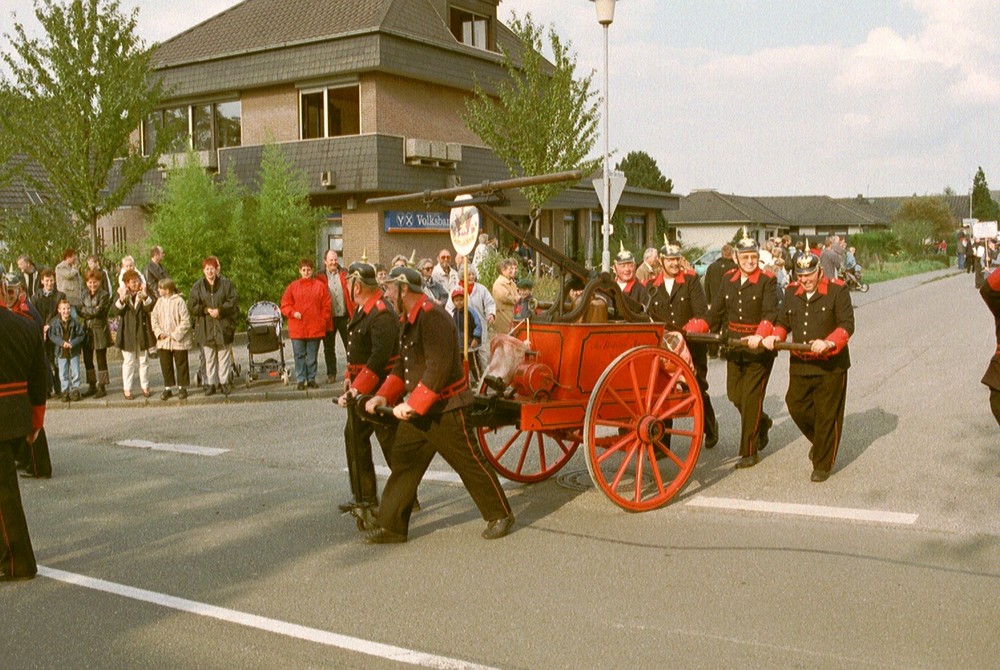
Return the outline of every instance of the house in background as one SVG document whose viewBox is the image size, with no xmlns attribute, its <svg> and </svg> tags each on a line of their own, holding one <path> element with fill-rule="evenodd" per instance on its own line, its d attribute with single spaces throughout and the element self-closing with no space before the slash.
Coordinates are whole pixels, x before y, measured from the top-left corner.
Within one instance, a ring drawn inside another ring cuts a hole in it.
<svg viewBox="0 0 1000 670">
<path fill-rule="evenodd" d="M 418 202 L 388 208 L 365 205 L 369 198 L 510 178 L 504 164 L 469 130 L 461 117 L 477 81 L 489 92 L 504 74 L 500 48 L 516 54 L 521 46 L 515 35 L 497 19 L 497 0 L 246 0 L 157 46 L 153 64 L 171 96 L 135 135 L 145 148 L 165 126 L 177 130 L 180 141 L 161 162 L 166 167 L 192 147 L 206 169 L 222 174 L 231 169 L 243 184 L 254 186 L 264 143 L 278 143 L 287 159 L 307 177 L 311 204 L 326 211 L 326 225 L 318 232 L 317 255 L 332 247 L 355 259 L 366 249 L 370 259 L 386 262 L 398 252 L 432 256 L 441 248 L 450 246 L 446 211 L 428 209 Z M 545 204 L 537 236 L 560 250 L 581 258 L 592 255 L 601 217 L 597 196 L 588 178 Z M 627 187 L 618 207 L 637 249 L 653 243 L 657 211 L 676 209 L 679 196 Z M 137 241 L 163 175 L 163 170 L 150 173 L 120 210 L 100 223 L 105 239 Z M 528 204 L 513 190 L 501 211 L 520 221 L 528 221 Z"/>
</svg>

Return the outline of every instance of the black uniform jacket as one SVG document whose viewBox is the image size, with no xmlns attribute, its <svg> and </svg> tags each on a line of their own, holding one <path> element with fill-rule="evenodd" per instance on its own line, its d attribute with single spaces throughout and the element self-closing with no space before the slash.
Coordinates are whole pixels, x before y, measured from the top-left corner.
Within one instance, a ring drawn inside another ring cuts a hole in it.
<svg viewBox="0 0 1000 670">
<path fill-rule="evenodd" d="M 4 308 L 0 308 L 0 418 L 0 440 L 6 441 L 27 436 L 43 427 L 45 407 L 48 390 L 48 370 L 40 329 L 33 321 Z"/>
<path fill-rule="evenodd" d="M 994 317 L 996 326 L 996 332 L 997 348 L 991 360 L 986 373 L 981 382 L 995 390 L 1000 391 L 1000 268 L 992 272 L 980 290 L 982 296 Z"/>
<path fill-rule="evenodd" d="M 790 334 L 795 342 L 806 343 L 819 339 L 835 342 L 835 347 L 827 353 L 819 355 L 809 352 L 790 351 L 790 375 L 815 375 L 834 370 L 846 370 L 851 366 L 847 343 L 855 328 L 854 314 L 849 291 L 842 281 L 838 280 L 832 282 L 824 278 L 819 281 L 812 297 L 808 298 L 804 289 L 799 283 L 791 283 L 786 289 L 784 300 L 773 334 L 783 341 Z"/>
<path fill-rule="evenodd" d="M 707 333 L 709 329 L 707 319 L 708 307 L 704 292 L 695 272 L 680 272 L 674 279 L 672 290 L 668 291 L 665 281 L 667 276 L 661 272 L 646 285 L 650 293 L 650 298 L 647 313 L 654 321 L 665 323 L 668 330 L 681 330 L 700 333 Z"/>
<path fill-rule="evenodd" d="M 347 355 L 348 366 L 347 378 L 351 383 L 351 387 L 361 394 L 370 394 L 381 385 L 394 366 L 398 356 L 399 344 L 399 327 L 396 313 L 383 299 L 381 291 L 378 291 L 368 300 L 356 309 L 348 324 Z"/>
<path fill-rule="evenodd" d="M 725 276 L 729 272 L 738 268 L 738 266 L 732 258 L 720 257 L 710 264 L 706 270 L 705 275 L 705 292 L 706 298 L 709 304 L 713 302 L 714 296 L 718 291 Z"/>
<path fill-rule="evenodd" d="M 408 404 L 420 415 L 440 413 L 463 407 L 472 403 L 472 396 L 463 366 L 457 331 L 452 318 L 444 308 L 425 295 L 421 295 L 408 314 L 401 316 L 400 354 L 392 371 L 377 393 L 387 399 L 390 404 L 396 404 L 404 393 L 409 393 Z"/>
<path fill-rule="evenodd" d="M 645 310 L 649 300 L 649 294 L 646 287 L 637 279 L 633 277 L 622 289 L 623 294 L 632 300 L 641 307 L 635 311 Z"/>
<path fill-rule="evenodd" d="M 713 298 L 708 319 L 711 332 L 729 331 L 730 336 L 740 338 L 750 335 L 768 336 L 772 334 L 774 321 L 777 317 L 777 284 L 773 274 L 757 269 L 743 283 L 741 273 L 738 268 L 726 274 L 718 291 Z M 730 351 L 727 357 L 731 360 L 762 360 L 775 355 L 760 347 L 755 351 L 742 347 Z"/>
</svg>

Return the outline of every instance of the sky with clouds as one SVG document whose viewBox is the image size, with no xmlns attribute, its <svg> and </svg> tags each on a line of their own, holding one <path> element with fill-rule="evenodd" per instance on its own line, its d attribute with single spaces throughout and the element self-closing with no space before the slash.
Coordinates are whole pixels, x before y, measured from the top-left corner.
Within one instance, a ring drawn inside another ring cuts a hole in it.
<svg viewBox="0 0 1000 670">
<path fill-rule="evenodd" d="M 619 0 L 610 33 L 610 143 L 616 159 L 635 149 L 650 153 L 681 194 L 704 187 L 744 195 L 788 195 L 877 196 L 940 193 L 946 186 L 967 193 L 977 167 L 982 166 L 993 188 L 1000 187 L 1000 113 L 1000 3 L 989 0 Z M 577 55 L 579 74 L 595 71 L 594 88 L 603 96 L 603 33 L 589 0 L 500 0 L 500 20 L 530 12 L 536 22 L 552 26 Z M 123 8 L 139 7 L 139 31 L 147 42 L 161 41 L 237 3 L 231 0 L 120 0 Z M 0 0 L 0 22 L 7 33 L 12 11 L 31 26 L 31 0 Z"/>
</svg>

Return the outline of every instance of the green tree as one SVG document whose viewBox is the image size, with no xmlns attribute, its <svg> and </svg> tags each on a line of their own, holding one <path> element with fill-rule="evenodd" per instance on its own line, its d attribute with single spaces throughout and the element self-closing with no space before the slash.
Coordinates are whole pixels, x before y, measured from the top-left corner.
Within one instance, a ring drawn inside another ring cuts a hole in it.
<svg viewBox="0 0 1000 670">
<path fill-rule="evenodd" d="M 655 160 L 644 151 L 631 151 L 616 165 L 616 169 L 624 173 L 629 186 L 668 193 L 672 193 L 673 185 L 672 180 L 665 177 L 660 170 Z M 617 212 L 612 219 L 614 230 L 611 248 L 613 252 L 618 248 L 619 240 L 627 244 L 629 241 L 623 226 L 624 216 L 621 212 Z M 654 246 L 659 247 L 667 230 L 667 221 L 659 210 L 656 214 L 656 229 L 654 233 Z M 644 249 L 632 249 L 633 253 L 640 259 Z"/>
<path fill-rule="evenodd" d="M 0 210 L 0 239 L 3 243 L 0 247 L 0 261 L 5 269 L 21 254 L 29 254 L 39 267 L 54 267 L 61 259 L 61 252 L 67 248 L 77 248 L 84 238 L 82 227 L 51 201 L 45 201 L 40 205 L 33 205 L 20 210 Z"/>
<path fill-rule="evenodd" d="M 850 239 L 850 244 L 856 247 L 856 257 L 862 266 L 881 270 L 884 262 L 901 252 L 900 240 L 897 234 L 891 230 L 876 231 L 852 235 Z"/>
<path fill-rule="evenodd" d="M 972 217 L 982 221 L 993 221 L 1000 220 L 1000 205 L 992 198 L 988 184 L 982 167 L 980 166 L 974 178 L 973 185 L 972 200 L 973 204 L 972 209 Z"/>
<path fill-rule="evenodd" d="M 184 159 L 168 169 L 165 183 L 157 194 L 152 218 L 148 230 L 147 243 L 163 247 L 167 256 L 165 264 L 180 291 L 186 295 L 192 286 L 202 275 L 201 261 L 205 256 L 214 255 L 220 258 L 228 274 L 235 268 L 237 246 L 234 239 L 242 209 L 242 194 L 234 180 L 230 179 L 220 185 L 215 183 L 198 162 L 197 154 L 190 150 Z"/>
<path fill-rule="evenodd" d="M 934 239 L 947 239 L 953 236 L 958 224 L 947 203 L 942 196 L 918 196 L 906 199 L 892 217 L 892 223 L 894 230 L 897 224 L 917 222 L 926 222 L 930 226 L 928 235 Z"/>
<path fill-rule="evenodd" d="M 230 273 L 241 296 L 241 302 L 250 303 L 259 300 L 279 301 L 287 284 L 298 276 L 297 265 L 301 258 L 314 258 L 317 233 L 321 219 L 321 213 L 309 205 L 308 184 L 304 175 L 289 164 L 278 144 L 268 143 L 263 148 L 257 194 L 250 200 L 246 214 L 242 219 L 237 238 L 241 262 L 232 267 Z"/>
<path fill-rule="evenodd" d="M 616 165 L 616 169 L 624 173 L 630 186 L 672 194 L 673 186 L 672 180 L 665 177 L 654 159 L 644 151 L 631 151 Z"/>
<path fill-rule="evenodd" d="M 146 157 L 128 140 L 144 118 L 151 113 L 163 95 L 161 83 L 150 78 L 150 54 L 136 33 L 137 9 L 126 15 L 121 12 L 118 0 L 35 0 L 35 15 L 45 32 L 41 39 L 29 38 L 22 23 L 14 23 L 13 34 L 5 34 L 12 50 L 2 55 L 13 77 L 2 84 L 17 102 L 9 107 L 11 113 L 0 116 L 0 131 L 13 136 L 18 149 L 40 165 L 47 175 L 55 199 L 89 228 L 91 250 L 96 250 L 98 218 L 115 210 L 146 172 L 156 166 L 160 152 L 170 138 L 160 136 Z M 109 178 L 113 169 L 117 175 L 113 185 Z"/>
<path fill-rule="evenodd" d="M 492 82 L 496 92 L 494 98 L 476 82 L 474 97 L 467 101 L 464 119 L 469 128 L 500 158 L 515 176 L 531 176 L 579 169 L 589 173 L 597 169 L 598 161 L 585 159 L 595 144 L 598 118 L 596 93 L 591 88 L 592 73 L 578 80 L 575 75 L 576 57 L 568 41 L 565 45 L 551 26 L 548 31 L 548 40 L 553 56 L 553 63 L 548 63 L 542 56 L 543 27 L 534 24 L 529 12 L 521 19 L 514 15 L 510 27 L 520 40 L 521 50 L 517 57 L 502 48 L 502 63 L 507 76 Z M 564 183 L 521 188 L 521 192 L 535 210 L 569 185 Z"/>
</svg>

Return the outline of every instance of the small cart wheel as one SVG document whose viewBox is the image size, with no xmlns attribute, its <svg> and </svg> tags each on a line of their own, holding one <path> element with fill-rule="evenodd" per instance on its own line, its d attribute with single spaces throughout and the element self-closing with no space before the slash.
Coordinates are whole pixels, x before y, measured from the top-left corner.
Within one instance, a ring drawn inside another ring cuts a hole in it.
<svg viewBox="0 0 1000 670">
<path fill-rule="evenodd" d="M 869 288 L 870 288 L 869 284 L 865 283 L 861 283 L 858 287 L 858 290 L 863 293 L 868 292 Z"/>
<path fill-rule="evenodd" d="M 245 385 L 247 389 L 251 388 L 251 385 L 253 380 L 252 375 L 248 372 L 245 376 Z"/>
<path fill-rule="evenodd" d="M 703 401 L 694 371 L 676 354 L 658 347 L 638 347 L 625 352 L 615 359 L 598 380 L 588 403 L 583 432 L 588 468 L 595 485 L 616 504 L 629 511 L 646 511 L 663 506 L 683 487 L 694 470 L 702 446 L 704 428 Z"/>
<path fill-rule="evenodd" d="M 531 483 L 544 480 L 556 473 L 571 459 L 581 442 L 579 431 L 545 431 L 521 430 L 516 424 L 496 427 L 477 427 L 479 442 L 484 454 L 499 474 L 510 480 L 522 483 Z"/>
</svg>

